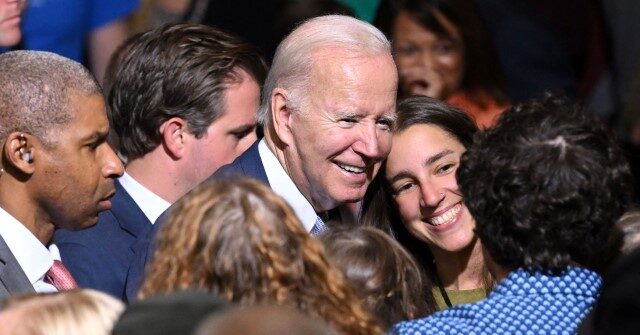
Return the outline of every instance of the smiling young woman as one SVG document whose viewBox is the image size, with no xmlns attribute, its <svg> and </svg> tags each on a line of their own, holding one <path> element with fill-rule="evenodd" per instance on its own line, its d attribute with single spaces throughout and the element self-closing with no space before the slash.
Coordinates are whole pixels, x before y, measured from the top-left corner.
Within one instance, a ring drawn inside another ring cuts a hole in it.
<svg viewBox="0 0 640 335">
<path fill-rule="evenodd" d="M 427 276 L 435 283 L 433 293 L 438 307 L 442 309 L 456 304 L 473 302 L 484 298 L 492 281 L 486 271 L 480 244 L 474 232 L 475 222 L 465 205 L 455 175 L 462 155 L 471 143 L 473 135 L 477 130 L 472 120 L 463 112 L 447 104 L 425 96 L 404 99 L 398 106 L 398 119 L 394 132 L 392 148 L 380 175 L 368 190 L 363 205 L 362 223 L 381 228 L 397 238 L 420 261 Z"/>
</svg>

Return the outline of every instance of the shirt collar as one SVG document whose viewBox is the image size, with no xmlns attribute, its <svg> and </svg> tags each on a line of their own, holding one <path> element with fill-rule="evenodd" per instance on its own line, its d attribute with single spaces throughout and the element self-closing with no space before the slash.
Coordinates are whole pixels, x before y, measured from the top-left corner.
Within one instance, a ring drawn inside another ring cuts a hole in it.
<svg viewBox="0 0 640 335">
<path fill-rule="evenodd" d="M 258 151 L 271 187 L 274 192 L 283 198 L 291 206 L 306 230 L 310 232 L 316 221 L 317 215 L 313 207 L 300 191 L 286 172 L 275 155 L 268 147 L 263 138 L 258 145 Z"/>
<path fill-rule="evenodd" d="M 171 204 L 145 187 L 125 172 L 118 180 L 127 193 L 128 193 L 137 205 L 142 211 L 151 223 L 155 223 L 157 219 Z"/>
<path fill-rule="evenodd" d="M 48 249 L 21 223 L 5 210 L 0 207 L 0 233 L 18 263 L 32 285 L 43 278 L 46 273 L 51 267 L 54 259 L 60 260 L 59 252 L 57 248 L 54 244 L 50 244 Z"/>
</svg>

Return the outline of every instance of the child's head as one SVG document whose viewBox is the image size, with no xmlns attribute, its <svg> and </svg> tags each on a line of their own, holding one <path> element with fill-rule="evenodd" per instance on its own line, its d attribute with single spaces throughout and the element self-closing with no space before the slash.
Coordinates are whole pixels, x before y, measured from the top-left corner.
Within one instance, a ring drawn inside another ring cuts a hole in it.
<svg viewBox="0 0 640 335">
<path fill-rule="evenodd" d="M 343 271 L 347 279 L 359 295 L 370 312 L 375 315 L 384 326 L 388 327 L 402 320 L 406 320 L 422 317 L 435 311 L 435 307 L 427 279 L 422 277 L 419 268 L 414 260 L 401 245 L 379 229 L 368 227 L 357 227 L 348 229 L 333 229 L 320 237 L 330 261 Z"/>
</svg>

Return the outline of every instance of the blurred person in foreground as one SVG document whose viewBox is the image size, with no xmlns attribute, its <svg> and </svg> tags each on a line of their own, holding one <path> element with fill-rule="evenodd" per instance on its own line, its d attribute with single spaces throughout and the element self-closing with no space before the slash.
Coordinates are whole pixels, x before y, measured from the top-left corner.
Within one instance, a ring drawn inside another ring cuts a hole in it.
<svg viewBox="0 0 640 335">
<path fill-rule="evenodd" d="M 431 282 L 422 276 L 422 272 L 413 258 L 398 242 L 381 230 L 367 226 L 334 229 L 320 236 L 320 240 L 323 244 L 330 261 L 342 270 L 348 282 L 359 295 L 365 306 L 381 323 L 385 330 L 400 321 L 422 318 L 436 311 L 435 301 L 430 293 L 432 288 Z"/>
<path fill-rule="evenodd" d="M 20 295 L 9 298 L 6 303 L 5 308 L 0 314 L 0 335 L 106 335 L 110 334 L 113 326 L 125 306 L 122 302 L 104 293 L 88 289 L 83 289 L 64 292 Z"/>
<path fill-rule="evenodd" d="M 366 311 L 356 294 L 352 292 L 339 270 L 328 262 L 321 244 L 307 233 L 289 206 L 266 186 L 254 180 L 240 179 L 230 181 L 214 180 L 199 186 L 176 203 L 157 235 L 157 246 L 139 294 L 140 301 L 159 294 L 189 289 L 200 289 L 217 295 L 225 300 L 245 306 L 260 304 L 275 304 L 297 309 L 313 317 L 322 319 L 342 334 L 381 334 L 381 330 L 374 318 Z"/>
</svg>

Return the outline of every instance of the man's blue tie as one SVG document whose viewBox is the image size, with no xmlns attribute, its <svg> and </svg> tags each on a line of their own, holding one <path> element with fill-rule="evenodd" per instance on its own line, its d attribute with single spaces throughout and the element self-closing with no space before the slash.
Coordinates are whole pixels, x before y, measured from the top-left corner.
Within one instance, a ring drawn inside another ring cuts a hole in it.
<svg viewBox="0 0 640 335">
<path fill-rule="evenodd" d="M 315 223 L 310 232 L 311 235 L 313 236 L 317 236 L 321 234 L 327 230 L 327 228 L 324 222 L 319 215 L 318 215 Z"/>
</svg>

